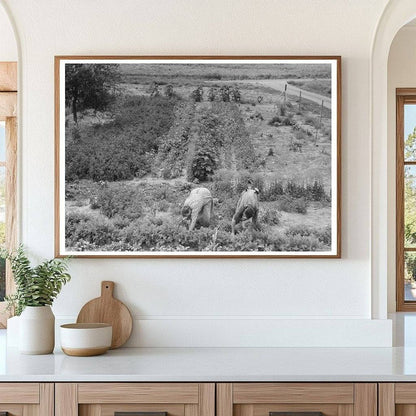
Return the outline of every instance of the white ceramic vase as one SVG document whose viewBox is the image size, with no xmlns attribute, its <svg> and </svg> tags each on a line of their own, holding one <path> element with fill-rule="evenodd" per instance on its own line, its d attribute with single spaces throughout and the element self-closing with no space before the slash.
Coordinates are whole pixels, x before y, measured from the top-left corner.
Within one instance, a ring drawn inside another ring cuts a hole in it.
<svg viewBox="0 0 416 416">
<path fill-rule="evenodd" d="M 52 353 L 54 349 L 55 337 L 54 331 L 55 327 L 55 318 L 50 306 L 26 306 L 21 315 L 19 321 L 19 351 L 23 354 L 47 354 Z"/>
</svg>

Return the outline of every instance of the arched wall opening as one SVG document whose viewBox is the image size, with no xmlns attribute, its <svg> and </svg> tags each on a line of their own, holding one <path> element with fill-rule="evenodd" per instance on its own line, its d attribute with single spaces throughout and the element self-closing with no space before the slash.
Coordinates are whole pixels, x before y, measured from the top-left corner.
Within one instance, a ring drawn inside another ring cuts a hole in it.
<svg viewBox="0 0 416 416">
<path fill-rule="evenodd" d="M 396 88 L 416 88 L 416 20 L 412 20 L 401 28 L 394 37 L 390 49 L 388 63 L 387 104 L 388 119 L 387 120 L 387 135 L 388 139 L 387 146 L 387 150 L 388 158 L 387 163 L 388 181 L 387 185 L 388 191 L 388 262 L 388 313 L 396 312 L 396 217 L 395 213 L 396 179 L 396 162 L 397 158 L 396 149 Z M 405 292 L 406 300 L 412 299 L 415 292 L 408 283 Z M 408 266 L 412 267 L 411 262 Z"/>
<path fill-rule="evenodd" d="M 18 47 L 14 29 L 8 12 L 5 5 L 2 0 L 0 2 L 0 40 L 1 38 L 0 47 L 0 61 L 18 61 Z"/>
<path fill-rule="evenodd" d="M 380 19 L 374 38 L 371 57 L 371 96 L 370 103 L 371 107 L 372 175 L 371 233 L 372 285 L 372 318 L 377 319 L 385 319 L 388 312 L 394 312 L 395 284 L 395 189 L 394 185 L 395 175 L 395 138 L 394 127 L 392 135 L 392 125 L 395 121 L 391 116 L 395 112 L 389 87 L 388 66 L 389 53 L 395 37 L 399 30 L 416 17 L 416 3 L 412 0 L 394 0 L 388 3 Z"/>
</svg>

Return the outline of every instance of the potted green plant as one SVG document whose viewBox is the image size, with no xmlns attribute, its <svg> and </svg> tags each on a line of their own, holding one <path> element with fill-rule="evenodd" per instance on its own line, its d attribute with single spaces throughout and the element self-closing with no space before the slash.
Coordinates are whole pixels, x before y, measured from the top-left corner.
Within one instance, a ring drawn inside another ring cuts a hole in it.
<svg viewBox="0 0 416 416">
<path fill-rule="evenodd" d="M 46 260 L 33 268 L 22 245 L 15 250 L 9 252 L 4 250 L 0 252 L 0 256 L 9 260 L 16 286 L 16 292 L 4 298 L 8 304 L 8 309 L 12 310 L 19 317 L 19 352 L 27 354 L 47 354 L 52 352 L 54 348 L 54 340 L 55 318 L 51 309 L 51 305 L 63 287 L 70 279 L 67 262 L 69 258 Z"/>
</svg>

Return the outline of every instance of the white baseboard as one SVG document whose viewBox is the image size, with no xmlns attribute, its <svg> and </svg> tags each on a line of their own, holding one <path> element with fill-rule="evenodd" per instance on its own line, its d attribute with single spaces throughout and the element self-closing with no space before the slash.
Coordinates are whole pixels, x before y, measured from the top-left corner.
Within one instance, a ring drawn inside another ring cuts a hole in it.
<svg viewBox="0 0 416 416">
<path fill-rule="evenodd" d="M 352 319 L 260 319 L 256 318 L 232 319 L 208 319 L 204 318 L 196 319 L 169 319 L 169 317 L 155 319 L 142 317 L 134 320 L 134 324 L 132 336 L 125 346 L 130 347 L 392 347 L 392 320 Z M 73 317 L 57 317 L 57 324 L 74 322 Z"/>
</svg>

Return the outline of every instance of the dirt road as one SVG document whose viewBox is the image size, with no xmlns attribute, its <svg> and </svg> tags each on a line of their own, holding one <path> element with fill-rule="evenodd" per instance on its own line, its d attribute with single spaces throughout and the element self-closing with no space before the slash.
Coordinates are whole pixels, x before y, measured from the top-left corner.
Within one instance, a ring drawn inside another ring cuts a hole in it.
<svg viewBox="0 0 416 416">
<path fill-rule="evenodd" d="M 323 95 L 305 90 L 292 85 L 286 83 L 290 80 L 286 79 L 279 79 L 257 80 L 249 80 L 246 79 L 242 80 L 238 80 L 216 81 L 215 82 L 239 83 L 259 85 L 265 86 L 276 90 L 281 93 L 283 92 L 286 84 L 287 84 L 287 93 L 290 95 L 298 96 L 300 91 L 302 91 L 302 97 L 309 100 L 321 105 L 323 99 L 325 109 L 326 108 L 331 109 L 331 99 Z"/>
</svg>

